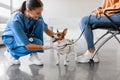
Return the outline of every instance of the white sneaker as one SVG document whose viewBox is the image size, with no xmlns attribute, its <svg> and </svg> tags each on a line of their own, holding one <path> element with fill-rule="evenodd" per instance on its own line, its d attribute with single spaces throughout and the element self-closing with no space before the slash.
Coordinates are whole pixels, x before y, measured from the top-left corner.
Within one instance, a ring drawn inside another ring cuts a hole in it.
<svg viewBox="0 0 120 80">
<path fill-rule="evenodd" d="M 41 62 L 39 58 L 37 53 L 32 53 L 30 56 L 30 60 L 33 64 L 41 66 L 43 66 L 43 62 Z"/>
<path fill-rule="evenodd" d="M 4 55 L 7 59 L 12 65 L 15 64 L 20 64 L 20 61 L 16 59 L 6 50 L 4 53 Z"/>
<path fill-rule="evenodd" d="M 84 63 L 88 63 L 91 58 L 93 57 L 94 53 L 92 55 L 87 49 L 87 52 L 81 56 L 80 55 L 77 59 L 77 62 Z M 99 61 L 98 55 L 96 54 L 93 59 L 95 63 L 98 63 Z"/>
</svg>

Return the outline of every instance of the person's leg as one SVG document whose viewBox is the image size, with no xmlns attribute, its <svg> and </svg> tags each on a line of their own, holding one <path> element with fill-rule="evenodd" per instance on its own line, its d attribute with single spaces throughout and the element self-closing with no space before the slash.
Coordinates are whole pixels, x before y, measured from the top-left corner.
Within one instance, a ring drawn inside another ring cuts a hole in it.
<svg viewBox="0 0 120 80">
<path fill-rule="evenodd" d="M 94 44 L 93 33 L 91 29 L 91 25 L 95 24 L 96 23 L 108 22 L 106 23 L 111 22 L 105 17 L 97 17 L 94 15 L 90 16 L 92 17 L 87 16 L 83 17 L 80 22 L 79 25 L 82 31 L 85 29 L 85 30 L 83 34 L 87 43 L 88 49 L 88 51 L 82 56 L 80 56 L 84 58 L 81 58 L 81 62 L 88 62 L 88 61 L 93 55 L 93 54 L 95 51 Z M 112 19 L 116 22 L 120 22 L 120 19 L 119 21 L 120 14 L 116 14 L 116 15 L 111 16 L 111 20 Z M 98 62 L 98 59 L 95 61 Z M 86 57 L 87 55 L 87 59 L 85 59 Z M 89 24 L 88 22 L 89 20 Z M 91 53 L 92 55 L 90 55 Z"/>
<path fill-rule="evenodd" d="M 42 42 L 42 46 L 44 43 L 43 36 L 44 28 L 44 24 L 43 20 L 39 20 L 38 22 L 37 20 L 36 26 L 34 30 L 34 34 L 35 38 L 40 39 Z"/>
<path fill-rule="evenodd" d="M 84 63 L 88 62 L 88 60 L 92 57 L 95 50 L 94 44 L 93 33 L 91 29 L 90 22 L 90 17 L 88 16 L 84 16 L 86 17 L 83 17 L 80 21 L 79 25 L 82 32 L 84 29 L 83 35 L 86 41 L 88 49 L 83 55 L 78 57 L 77 61 L 80 62 Z M 98 59 L 97 60 L 98 62 Z"/>
<path fill-rule="evenodd" d="M 94 15 L 90 16 L 92 17 L 87 16 L 83 17 L 80 21 L 79 25 L 81 30 L 83 31 L 85 29 L 84 33 L 83 34 L 87 43 L 88 49 L 89 50 L 92 52 L 94 52 L 95 48 L 94 49 L 94 44 L 93 33 L 91 29 L 91 25 L 96 24 L 94 23 L 98 23 L 107 22 L 105 23 L 111 22 L 107 19 L 109 18 L 103 17 L 97 17 Z M 120 22 L 120 18 L 119 20 L 120 14 L 116 14 L 112 16 L 109 17 L 114 21 L 117 22 Z M 89 23 L 88 24 L 88 22 L 89 22 Z"/>
<path fill-rule="evenodd" d="M 38 22 L 37 20 L 36 26 L 33 33 L 34 33 L 34 35 L 33 39 L 34 39 L 32 43 L 42 45 L 44 44 L 43 38 L 44 24 L 43 20 L 39 20 Z M 33 63 L 43 65 L 43 63 L 39 57 L 39 55 L 38 57 L 39 53 L 43 53 L 45 51 L 43 50 L 35 50 L 37 51 L 32 51 L 32 54 L 30 55 L 30 59 Z"/>
<path fill-rule="evenodd" d="M 11 54 L 16 58 L 28 55 L 29 54 L 30 54 L 30 58 L 28 59 L 33 63 L 31 64 L 39 65 L 43 65 L 43 61 L 42 63 L 40 59 L 39 58 L 39 57 L 37 53 L 39 52 L 43 52 L 43 50 L 29 50 L 25 47 L 24 46 L 20 47 L 17 47 L 13 50 L 10 51 Z M 42 41 L 39 39 L 33 37 L 33 42 L 32 43 L 40 45 L 42 45 Z"/>
<path fill-rule="evenodd" d="M 8 60 L 10 63 L 15 64 L 20 64 L 20 60 L 19 62 L 18 58 L 19 60 L 19 56 L 13 56 L 13 54 L 9 51 L 11 50 L 17 45 L 13 43 L 15 43 L 14 37 L 10 36 L 2 36 L 3 43 L 5 44 L 7 49 L 4 53 L 4 55 Z"/>
<path fill-rule="evenodd" d="M 41 52 L 41 50 L 29 50 L 24 46 L 17 46 L 15 41 L 13 37 L 3 36 L 2 39 L 7 48 L 7 52 L 6 50 L 5 53 L 4 53 L 6 57 L 10 60 L 12 64 L 20 64 L 19 58 L 23 56 L 25 56 L 29 54 L 33 55 L 31 56 L 36 56 L 37 54 L 37 52 Z M 40 45 L 42 44 L 41 40 L 34 38 L 33 37 L 34 41 L 33 42 Z M 39 58 L 37 58 L 33 60 L 33 62 L 38 65 L 41 65 L 41 62 L 37 59 Z M 35 53 L 34 54 L 34 55 L 31 54 Z M 35 62 L 36 60 L 36 63 Z"/>
<path fill-rule="evenodd" d="M 83 35 L 87 43 L 88 50 L 92 53 L 95 51 L 93 37 L 93 33 L 90 26 L 88 22 L 89 22 L 89 18 L 91 17 L 88 16 L 84 16 L 86 17 L 83 17 L 80 21 L 79 25 L 82 32 L 84 29 Z"/>
<path fill-rule="evenodd" d="M 39 53 L 43 53 L 43 50 L 31 50 L 30 53 L 31 53 L 30 56 L 30 60 L 33 64 L 40 65 L 41 65 L 42 67 L 43 63 L 39 57 L 38 55 Z M 42 45 L 43 44 L 41 40 L 37 38 L 33 38 L 33 42 L 31 42 L 35 44 Z"/>
</svg>

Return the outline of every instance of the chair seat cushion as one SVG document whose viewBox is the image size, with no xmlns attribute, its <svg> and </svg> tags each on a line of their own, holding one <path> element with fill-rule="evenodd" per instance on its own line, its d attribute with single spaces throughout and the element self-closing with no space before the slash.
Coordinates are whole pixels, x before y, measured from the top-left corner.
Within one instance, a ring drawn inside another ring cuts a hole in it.
<svg viewBox="0 0 120 80">
<path fill-rule="evenodd" d="M 98 29 L 109 29 L 116 30 L 116 29 L 113 23 L 108 23 L 102 22 L 104 23 L 99 23 L 93 24 L 91 28 L 93 29 L 91 30 Z M 120 30 L 120 23 L 114 23 L 118 26 L 116 27 L 119 27 Z"/>
</svg>

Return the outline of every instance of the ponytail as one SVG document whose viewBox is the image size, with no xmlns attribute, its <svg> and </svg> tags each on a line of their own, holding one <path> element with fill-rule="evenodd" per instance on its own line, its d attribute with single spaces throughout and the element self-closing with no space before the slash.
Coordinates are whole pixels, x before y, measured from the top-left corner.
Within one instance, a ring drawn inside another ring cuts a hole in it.
<svg viewBox="0 0 120 80">
<path fill-rule="evenodd" d="M 17 11 L 19 11 L 23 13 L 24 14 L 25 9 L 26 11 L 26 1 L 24 1 L 19 9 L 14 10 L 11 14 L 12 14 Z"/>
<path fill-rule="evenodd" d="M 43 7 L 43 4 L 41 0 L 27 0 L 23 2 L 20 8 L 12 12 L 13 13 L 16 11 L 20 11 L 21 13 L 22 11 L 23 15 L 26 9 L 27 8 L 31 10 L 32 10 L 39 7 Z"/>
<path fill-rule="evenodd" d="M 26 2 L 25 0 L 22 4 L 22 6 L 17 10 L 20 11 L 24 14 L 24 12 L 26 9 Z"/>
</svg>

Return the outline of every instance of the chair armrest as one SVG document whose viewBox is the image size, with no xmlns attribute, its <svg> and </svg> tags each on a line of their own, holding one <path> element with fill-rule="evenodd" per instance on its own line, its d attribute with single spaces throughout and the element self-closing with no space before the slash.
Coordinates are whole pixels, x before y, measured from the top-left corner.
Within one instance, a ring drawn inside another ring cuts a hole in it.
<svg viewBox="0 0 120 80">
<path fill-rule="evenodd" d="M 108 9 L 104 11 L 104 15 L 110 20 L 113 25 L 113 29 L 114 27 L 115 29 L 120 31 L 119 27 L 118 26 L 107 14 L 107 12 L 112 11 L 116 11 L 120 10 L 120 8 L 116 9 Z M 119 14 L 120 12 L 120 11 L 118 12 Z"/>
</svg>

